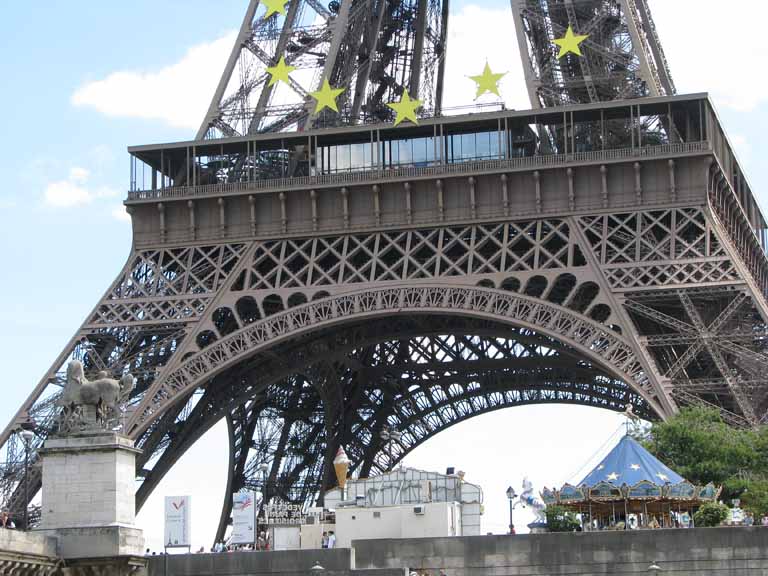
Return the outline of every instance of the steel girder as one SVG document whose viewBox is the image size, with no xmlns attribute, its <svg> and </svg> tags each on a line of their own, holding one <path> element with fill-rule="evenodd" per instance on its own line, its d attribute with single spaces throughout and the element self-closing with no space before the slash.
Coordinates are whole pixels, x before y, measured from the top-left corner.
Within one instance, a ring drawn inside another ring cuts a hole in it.
<svg viewBox="0 0 768 576">
<path fill-rule="evenodd" d="M 359 315 L 359 319 L 427 312 L 444 335 L 460 329 L 437 320 L 462 314 L 515 322 L 578 347 L 578 355 L 627 373 L 623 378 L 634 392 L 660 398 L 652 385 L 654 377 L 679 404 L 706 403 L 717 407 L 728 420 L 739 425 L 754 423 L 738 403 L 751 402 L 758 421 L 766 414 L 765 387 L 757 373 L 762 363 L 764 318 L 759 311 L 763 277 L 755 274 L 755 290 L 735 312 L 734 318 L 723 324 L 716 345 L 736 376 L 725 379 L 718 364 L 697 354 L 692 365 L 666 378 L 668 358 L 678 358 L 702 336 L 679 298 L 680 289 L 729 287 L 717 309 L 724 310 L 736 293 L 746 293 L 739 258 L 761 271 L 748 233 L 740 235 L 739 213 L 723 203 L 718 216 L 730 228 L 726 232 L 700 208 L 674 208 L 617 212 L 558 219 L 322 237 L 310 241 L 288 240 L 143 249 L 133 253 L 125 269 L 19 413 L 21 419 L 29 412 L 38 424 L 39 444 L 54 427 L 56 391 L 67 359 L 80 358 L 94 371 L 104 366 L 116 373 L 128 369 L 140 377 L 128 418 L 147 423 L 138 440 L 156 466 L 142 462 L 140 471 L 149 481 L 174 464 L 170 454 L 179 454 L 195 440 L 180 433 L 192 414 L 227 416 L 239 405 L 258 398 L 257 390 L 295 375 L 293 357 L 282 348 L 285 342 L 321 347 L 317 339 L 339 328 L 334 319 Z M 3 500 L 20 508 L 23 454 L 10 424 L 4 433 Z M 211 392 L 221 372 L 205 377 L 210 368 L 229 360 L 233 353 L 244 360 L 233 363 L 249 369 L 240 381 L 241 396 L 227 398 Z M 687 323 L 677 331 L 640 320 L 635 302 Z M 714 306 L 697 293 L 689 296 L 707 326 Z M 296 477 L 299 500 L 317 488 Z M 163 412 L 140 408 L 157 401 Z M 189 388 L 173 388 L 194 375 Z M 732 246 L 726 243 L 728 236 L 745 239 Z M 39 479 L 33 477 L 30 484 L 35 492 Z M 151 490 L 151 481 L 142 491 L 142 497 Z M 626 322 L 619 313 L 624 308 L 629 316 Z M 715 188 L 712 203 L 721 197 Z M 168 378 L 175 372 L 185 379 Z M 595 388 L 586 395 L 600 396 Z"/>
<path fill-rule="evenodd" d="M 628 403 L 644 418 L 656 417 L 648 404 L 629 387 L 584 360 L 569 347 L 528 330 L 512 330 L 493 323 L 461 319 L 418 317 L 408 319 L 375 321 L 362 326 L 323 333 L 276 350 L 268 359 L 253 360 L 225 373 L 209 385 L 185 422 L 176 418 L 169 442 L 159 442 L 153 429 L 144 438 L 154 437 L 155 447 L 144 441 L 142 463 L 154 462 L 136 496 L 139 506 L 181 454 L 222 416 L 227 416 L 231 455 L 227 494 L 245 487 L 266 491 L 266 499 L 309 504 L 322 494 L 322 488 L 333 486 L 329 462 L 339 445 L 344 445 L 353 462 L 351 472 L 364 475 L 386 469 L 387 464 L 378 435 L 383 425 L 394 425 L 403 430 L 402 441 L 390 456 L 397 460 L 427 439 L 455 423 L 492 410 L 524 404 L 553 402 L 581 404 L 623 411 Z M 230 504 L 227 496 L 218 531 L 221 536 L 229 520 Z M 259 471 L 266 464 L 268 474 Z"/>
<path fill-rule="evenodd" d="M 517 35 L 530 99 L 534 108 L 674 94 L 675 90 L 664 54 L 647 3 L 643 0 L 511 0 Z M 557 59 L 558 49 L 553 40 L 564 36 L 569 25 L 578 33 L 590 36 L 581 44 L 582 56 L 569 55 Z"/>
<path fill-rule="evenodd" d="M 284 130 L 291 127 L 323 126 L 391 120 L 392 112 L 385 103 L 398 100 L 404 90 L 423 101 L 425 114 L 439 114 L 442 95 L 444 60 L 447 32 L 448 0 L 343 0 L 326 5 L 316 0 L 297 0 L 289 2 L 285 16 L 275 14 L 265 19 L 258 0 L 251 0 L 234 46 L 205 118 L 198 132 L 197 139 L 226 137 Z M 347 87 L 347 91 L 338 98 L 340 113 L 327 110 L 315 117 L 311 116 L 314 104 L 308 93 L 320 88 L 325 78 L 334 86 Z M 266 68 L 277 63 L 281 56 L 298 70 L 288 85 L 269 86 Z"/>
</svg>

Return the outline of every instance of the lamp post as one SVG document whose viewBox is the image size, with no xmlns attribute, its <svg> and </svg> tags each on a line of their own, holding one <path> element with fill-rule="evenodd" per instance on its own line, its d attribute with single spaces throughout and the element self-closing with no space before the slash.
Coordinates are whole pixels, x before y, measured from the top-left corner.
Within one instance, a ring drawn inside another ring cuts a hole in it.
<svg viewBox="0 0 768 576">
<path fill-rule="evenodd" d="M 265 522 L 266 525 L 266 509 L 267 487 L 267 474 L 269 467 L 267 463 L 263 463 L 259 465 L 258 469 L 261 473 L 262 477 L 262 494 L 260 510 L 259 516 L 263 510 Z M 257 526 L 258 524 L 258 516 L 257 518 Z"/>
<path fill-rule="evenodd" d="M 385 444 L 385 449 L 387 456 L 387 472 L 392 470 L 393 459 L 392 454 L 392 441 L 399 441 L 402 435 L 399 431 L 389 426 L 385 426 L 380 432 L 380 436 Z"/>
<path fill-rule="evenodd" d="M 35 435 L 31 429 L 27 428 L 23 428 L 20 433 L 24 446 L 25 453 L 24 476 L 24 515 L 23 513 L 24 530 L 29 530 L 29 519 L 28 515 L 29 497 L 29 458 L 31 443 Z"/>
<path fill-rule="evenodd" d="M 509 503 L 509 515 L 510 519 L 509 528 L 509 533 L 513 534 L 514 527 L 513 520 L 513 513 L 514 505 L 513 503 L 517 495 L 513 487 L 509 486 L 506 491 L 506 493 Z"/>
</svg>

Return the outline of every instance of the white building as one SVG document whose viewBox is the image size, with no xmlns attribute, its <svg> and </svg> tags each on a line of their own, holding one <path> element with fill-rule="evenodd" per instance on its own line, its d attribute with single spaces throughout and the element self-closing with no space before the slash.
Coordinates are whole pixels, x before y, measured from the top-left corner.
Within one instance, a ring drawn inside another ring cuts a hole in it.
<svg viewBox="0 0 768 576">
<path fill-rule="evenodd" d="M 480 519 L 482 512 L 482 490 L 479 486 L 463 481 L 463 475 L 445 475 L 408 468 L 401 468 L 373 478 L 348 480 L 343 503 L 339 488 L 326 492 L 325 507 L 335 511 L 336 547 L 348 547 L 354 539 L 441 537 L 480 535 Z"/>
</svg>

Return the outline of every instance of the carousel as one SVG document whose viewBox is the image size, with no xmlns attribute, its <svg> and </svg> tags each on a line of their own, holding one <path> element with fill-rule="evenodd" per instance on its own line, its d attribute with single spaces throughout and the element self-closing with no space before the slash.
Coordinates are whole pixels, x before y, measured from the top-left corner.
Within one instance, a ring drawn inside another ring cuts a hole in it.
<svg viewBox="0 0 768 576">
<path fill-rule="evenodd" d="M 577 485 L 566 484 L 558 490 L 545 488 L 541 495 L 543 501 L 548 505 L 558 505 L 580 515 L 585 530 L 592 530 L 670 527 L 688 527 L 693 525 L 693 514 L 704 502 L 716 501 L 722 489 L 712 484 L 697 486 L 687 481 L 653 456 L 627 433 L 607 456 Z"/>
</svg>

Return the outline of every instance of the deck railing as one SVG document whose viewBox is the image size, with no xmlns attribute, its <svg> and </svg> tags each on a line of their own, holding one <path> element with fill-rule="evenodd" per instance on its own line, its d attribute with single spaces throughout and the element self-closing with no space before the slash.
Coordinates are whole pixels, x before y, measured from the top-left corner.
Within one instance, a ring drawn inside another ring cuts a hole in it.
<svg viewBox="0 0 768 576">
<path fill-rule="evenodd" d="M 395 179 L 422 178 L 512 170 L 531 169 L 539 167 L 606 161 L 616 161 L 705 152 L 710 150 L 710 144 L 707 140 L 642 147 L 612 149 L 564 154 L 539 155 L 492 160 L 472 161 L 431 166 L 413 166 L 398 168 L 375 169 L 322 175 L 267 179 L 261 179 L 244 182 L 209 184 L 203 185 L 170 187 L 151 190 L 135 190 L 128 193 L 128 202 L 138 201 L 165 200 L 200 197 L 234 195 L 277 190 L 308 189 L 318 186 L 341 186 Z"/>
</svg>

